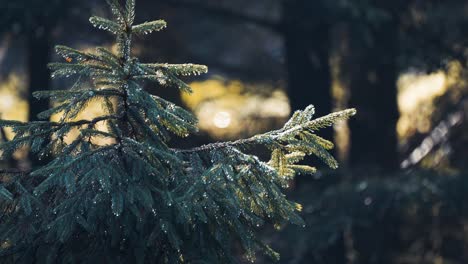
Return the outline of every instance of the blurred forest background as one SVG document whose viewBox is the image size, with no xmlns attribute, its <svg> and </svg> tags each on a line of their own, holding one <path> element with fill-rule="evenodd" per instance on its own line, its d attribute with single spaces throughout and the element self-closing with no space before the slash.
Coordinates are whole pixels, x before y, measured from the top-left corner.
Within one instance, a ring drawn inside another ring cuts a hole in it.
<svg viewBox="0 0 468 264">
<path fill-rule="evenodd" d="M 139 0 L 137 7 L 138 21 L 158 17 L 168 21 L 169 29 L 142 41 L 137 39 L 139 55 L 149 61 L 177 63 L 191 62 L 209 65 L 210 75 L 188 80 L 195 92 L 192 96 L 181 95 L 175 90 L 158 90 L 154 92 L 192 110 L 200 120 L 201 134 L 172 142 L 179 146 L 193 146 L 214 141 L 241 138 L 280 127 L 293 111 L 314 104 L 318 116 L 349 107 L 357 108 L 359 114 L 348 123 L 344 123 L 320 134 L 334 140 L 341 167 L 338 171 L 323 170 L 315 176 L 299 176 L 288 193 L 291 197 L 304 205 L 303 214 L 308 227 L 286 227 L 281 230 L 264 230 L 264 236 L 282 255 L 281 263 L 402 263 L 468 263 L 468 33 L 468 2 L 462 0 Z M 103 14 L 105 2 L 98 0 L 0 0 L 0 113 L 2 119 L 31 120 L 49 104 L 31 98 L 32 91 L 64 87 L 63 83 L 48 78 L 47 62 L 60 60 L 52 54 L 54 44 L 62 44 L 81 49 L 112 42 L 111 36 L 104 38 L 86 22 L 91 13 Z M 15 159 L 3 161 L 1 166 L 23 168 L 42 162 L 29 157 L 25 149 L 15 154 Z M 100 103 L 95 101 L 81 117 L 91 118 L 101 113 Z M 9 140 L 13 135 L 11 131 L 1 131 L 1 141 Z"/>
</svg>

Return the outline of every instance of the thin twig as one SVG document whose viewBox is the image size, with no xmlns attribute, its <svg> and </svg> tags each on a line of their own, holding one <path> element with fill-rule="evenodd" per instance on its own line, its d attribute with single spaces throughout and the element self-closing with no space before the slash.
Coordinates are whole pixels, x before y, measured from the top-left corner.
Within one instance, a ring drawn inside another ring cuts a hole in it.
<svg viewBox="0 0 468 264">
<path fill-rule="evenodd" d="M 27 174 L 31 172 L 30 170 L 23 170 L 11 168 L 8 168 L 4 169 L 0 169 L 0 174 Z"/>
<path fill-rule="evenodd" d="M 222 142 L 218 142 L 204 145 L 190 149 L 173 149 L 175 152 L 180 153 L 189 153 L 207 151 L 215 149 L 225 148 L 238 146 L 243 145 L 249 145 L 258 143 L 259 136 L 258 138 L 258 136 L 246 139 L 242 139 L 234 141 Z"/>
<path fill-rule="evenodd" d="M 302 124 L 291 127 L 287 129 L 283 128 L 277 130 L 254 136 L 250 138 L 237 140 L 236 141 L 220 142 L 213 143 L 190 149 L 183 150 L 179 149 L 172 149 L 178 153 L 189 153 L 205 151 L 216 149 L 239 146 L 256 144 L 260 145 L 265 144 L 264 139 L 275 140 L 280 141 L 286 137 L 286 135 L 297 135 L 297 133 L 309 127 L 313 127 L 321 124 L 321 126 L 329 126 L 333 125 L 332 121 L 340 119 L 344 119 L 355 114 L 356 110 L 354 109 L 347 109 L 342 111 L 334 113 L 306 122 Z"/>
</svg>

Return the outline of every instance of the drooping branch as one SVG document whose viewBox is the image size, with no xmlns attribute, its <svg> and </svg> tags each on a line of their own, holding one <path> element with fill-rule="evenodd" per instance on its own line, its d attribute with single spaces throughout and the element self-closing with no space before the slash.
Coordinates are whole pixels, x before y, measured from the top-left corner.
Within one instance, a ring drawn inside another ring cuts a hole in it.
<svg viewBox="0 0 468 264">
<path fill-rule="evenodd" d="M 219 142 L 208 144 L 193 148 L 189 149 L 173 149 L 175 152 L 180 153 L 187 154 L 191 153 L 198 152 L 210 151 L 215 149 L 219 149 L 231 147 L 250 145 L 258 143 L 258 140 L 256 136 L 251 138 L 237 140 L 235 141 Z"/>
<path fill-rule="evenodd" d="M 208 151 L 216 149 L 253 145 L 268 145 L 276 141 L 288 143 L 288 139 L 292 139 L 302 131 L 309 130 L 314 131 L 326 127 L 331 126 L 338 120 L 344 120 L 356 114 L 356 109 L 349 109 L 334 113 L 312 120 L 292 126 L 288 126 L 288 122 L 282 129 L 277 130 L 254 136 L 250 138 L 237 140 L 236 141 L 218 142 L 190 149 L 174 149 L 175 152 L 182 153 L 188 153 Z"/>
<path fill-rule="evenodd" d="M 118 119 L 122 118 L 122 116 L 116 115 L 107 115 L 103 116 L 99 116 L 91 120 L 81 120 L 69 122 L 61 122 L 41 121 L 29 122 L 29 123 L 17 121 L 3 121 L 3 126 L 9 126 L 13 124 L 13 125 L 20 126 L 25 126 L 33 124 L 38 125 L 44 125 L 56 127 L 62 127 L 66 125 L 69 126 L 95 125 L 97 123 L 103 121 L 114 119 Z"/>
</svg>

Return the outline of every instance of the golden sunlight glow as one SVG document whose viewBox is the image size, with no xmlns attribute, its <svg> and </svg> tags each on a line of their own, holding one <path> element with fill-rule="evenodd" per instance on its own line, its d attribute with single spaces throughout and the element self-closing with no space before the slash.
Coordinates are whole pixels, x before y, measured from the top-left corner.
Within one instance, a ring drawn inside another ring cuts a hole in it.
<svg viewBox="0 0 468 264">
<path fill-rule="evenodd" d="M 89 103 L 84 110 L 79 113 L 76 118 L 70 121 L 83 120 L 91 120 L 95 118 L 106 114 L 103 108 L 104 103 L 100 100 L 94 100 Z M 96 137 L 92 137 L 92 143 L 100 145 L 108 145 L 114 143 L 114 140 L 110 138 Z M 79 134 L 78 129 L 73 129 L 64 139 L 67 144 L 71 143 Z M 103 131 L 108 131 L 106 123 L 103 121 L 96 124 L 95 129 Z M 63 117 L 63 113 L 59 113 L 52 116 L 50 120 L 57 122 Z"/>
<path fill-rule="evenodd" d="M 432 103 L 433 99 L 443 94 L 447 88 L 447 77 L 445 73 L 441 71 L 430 74 L 416 74 L 412 73 L 404 74 L 399 78 L 398 85 L 399 89 L 398 100 L 398 104 L 401 115 L 397 125 L 397 131 L 400 138 L 407 138 L 417 132 L 420 133 L 427 133 L 431 126 L 430 121 L 430 117 L 433 112 L 435 107 Z"/>
<path fill-rule="evenodd" d="M 215 138 L 222 139 L 228 139 L 252 135 L 267 129 L 280 126 L 287 118 L 291 111 L 287 96 L 282 89 L 263 85 L 248 85 L 238 81 L 227 81 L 220 79 L 211 79 L 200 82 L 195 82 L 190 84 L 193 90 L 193 94 L 182 94 L 182 101 L 195 113 L 199 120 L 199 125 L 201 129 L 207 132 Z"/>
<path fill-rule="evenodd" d="M 5 119 L 11 120 L 26 121 L 28 114 L 28 105 L 27 101 L 20 96 L 25 89 L 25 83 L 21 80 L 24 80 L 23 76 L 22 76 L 17 73 L 10 73 L 6 78 L 0 81 L 0 118 Z M 27 153 L 26 149 L 24 148 L 15 152 L 14 157 L 20 159 L 26 157 Z M 14 135 L 10 128 L 6 128 L 5 131 L 6 137 L 9 139 L 13 138 Z"/>
<path fill-rule="evenodd" d="M 221 128 L 228 128 L 231 123 L 231 115 L 229 112 L 223 111 L 221 111 L 216 113 L 213 119 L 213 123 L 216 127 Z"/>
<path fill-rule="evenodd" d="M 16 97 L 15 99 L 14 95 L 10 94 L 0 94 L 0 109 L 9 109 L 13 107 L 15 102 Z"/>
<path fill-rule="evenodd" d="M 22 80 L 25 78 L 16 73 L 12 73 L 2 82 L 0 82 L 0 116 L 2 119 L 23 121 L 28 121 L 28 111 L 29 107 L 27 101 L 19 95 L 26 90 L 25 84 Z M 85 119 L 90 120 L 105 113 L 102 108 L 102 102 L 98 100 L 95 100 L 88 105 L 74 120 Z M 104 145 L 111 144 L 114 140 L 106 138 L 93 138 L 93 142 Z M 65 137 L 66 143 L 69 143 L 75 139 L 79 133 L 77 130 L 73 130 L 70 134 Z M 104 121 L 96 124 L 96 128 L 103 131 L 106 131 L 107 127 Z M 14 135 L 8 127 L 5 131 L 8 139 L 12 139 Z M 59 121 L 62 115 L 61 113 L 55 115 L 50 119 L 53 121 Z M 18 157 L 23 157 L 23 153 L 25 155 L 26 151 L 20 151 L 14 154 Z"/>
<path fill-rule="evenodd" d="M 397 125 L 397 131 L 400 138 L 400 144 L 406 144 L 405 140 L 417 133 L 427 133 L 432 126 L 431 121 L 431 117 L 437 107 L 434 103 L 435 99 L 447 92 L 448 89 L 456 89 L 456 87 L 463 86 L 461 82 L 465 82 L 461 74 L 464 69 L 460 63 L 456 62 L 451 62 L 446 71 L 440 71 L 430 74 L 418 74 L 410 73 L 401 75 L 398 82 L 398 102 L 400 113 L 400 118 Z"/>
<path fill-rule="evenodd" d="M 23 77 L 16 73 L 11 73 L 6 79 L 0 82 L 0 114 L 2 119 L 6 119 L 22 121 L 26 121 L 28 113 L 28 106 L 27 101 L 20 96 L 21 92 L 25 89 L 25 83 L 22 81 Z M 10 130 L 7 129 L 6 132 L 8 138 L 11 138 L 13 136 Z"/>
<path fill-rule="evenodd" d="M 420 103 L 431 99 L 435 96 L 440 96 L 445 92 L 446 88 L 446 76 L 444 72 L 439 71 L 435 73 L 427 75 L 411 74 L 406 74 L 401 76 L 399 80 L 399 85 L 402 89 L 399 94 L 399 107 L 401 111 L 407 112 L 411 111 L 417 108 Z"/>
</svg>

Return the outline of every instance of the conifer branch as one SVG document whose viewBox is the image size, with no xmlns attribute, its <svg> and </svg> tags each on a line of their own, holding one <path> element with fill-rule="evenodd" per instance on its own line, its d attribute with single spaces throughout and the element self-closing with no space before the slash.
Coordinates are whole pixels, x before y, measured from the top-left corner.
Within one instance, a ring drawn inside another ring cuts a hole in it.
<svg viewBox="0 0 468 264">
<path fill-rule="evenodd" d="M 279 141 L 296 136 L 297 132 L 300 132 L 309 129 L 317 130 L 334 124 L 339 120 L 344 120 L 356 114 L 356 109 L 348 109 L 339 112 L 330 114 L 302 124 L 298 124 L 287 129 L 281 129 L 254 136 L 246 139 L 241 139 L 232 141 L 212 143 L 190 149 L 174 149 L 175 152 L 180 153 L 187 154 L 195 152 L 211 151 L 212 150 L 233 147 L 244 147 L 250 145 L 268 145 L 272 143 L 272 141 Z"/>
<path fill-rule="evenodd" d="M 27 123 L 0 120 L 0 128 L 10 127 L 16 135 L 14 139 L 0 145 L 2 157 L 11 157 L 20 147 L 28 147 L 40 156 L 53 155 L 54 159 L 45 165 L 28 171 L 0 168 L 0 205 L 13 206 L 14 210 L 7 210 L 0 224 L 1 260 L 11 253 L 11 263 L 23 258 L 17 250 L 25 248 L 34 253 L 37 262 L 50 263 L 65 259 L 75 263 L 117 262 L 140 263 L 158 263 L 165 260 L 170 263 L 193 262 L 192 257 L 204 256 L 209 252 L 209 263 L 234 263 L 231 244 L 240 241 L 248 259 L 253 261 L 258 250 L 277 260 L 278 255 L 257 238 L 258 227 L 268 222 L 278 225 L 288 223 L 303 225 L 303 221 L 297 213 L 302 207 L 286 198 L 282 190 L 295 175 L 314 173 L 314 167 L 296 164 L 307 155 L 315 155 L 334 169 L 338 166 L 336 161 L 327 151 L 334 146 L 331 142 L 314 134 L 318 130 L 355 114 L 354 108 L 312 120 L 315 109 L 311 106 L 295 113 L 281 129 L 244 139 L 210 144 L 187 150 L 172 149 L 167 145 L 172 134 L 183 137 L 197 131 L 197 120 L 193 114 L 160 97 L 152 95 L 145 90 L 142 81 L 190 92 L 190 87 L 178 77 L 207 73 L 207 66 L 192 64 L 141 63 L 138 58 L 132 56 L 132 34 L 145 34 L 165 28 L 166 22 L 158 20 L 133 26 L 135 15 L 135 0 L 128 0 L 124 6 L 117 0 L 107 0 L 114 19 L 91 17 L 91 24 L 116 35 L 117 54 L 103 48 L 97 48 L 93 54 L 62 46 L 55 48 L 67 63 L 50 63 L 53 77 L 78 77 L 71 89 L 34 93 L 37 98 L 50 98 L 59 104 L 40 114 L 46 121 L 55 113 L 64 113 L 60 122 L 40 121 Z M 88 120 L 76 120 L 79 114 L 94 99 L 100 99 L 108 114 Z M 271 152 L 270 162 L 261 161 L 257 156 L 244 153 L 244 148 L 256 145 L 267 147 Z M 113 138 L 112 143 L 105 145 L 94 144 L 93 137 Z M 80 133 L 71 143 L 64 140 L 74 129 Z M 96 125 L 102 121 L 108 129 L 99 130 Z M 81 245 L 78 254 L 74 245 Z"/>
<path fill-rule="evenodd" d="M 122 116 L 116 115 L 104 115 L 106 116 L 101 116 L 94 118 L 91 120 L 80 120 L 72 122 L 48 122 L 49 125 L 54 126 L 65 126 L 63 125 L 72 126 L 93 125 L 94 125 L 100 122 L 110 120 L 118 120 L 122 118 Z"/>
<path fill-rule="evenodd" d="M 256 136 L 249 138 L 245 139 L 241 139 L 233 141 L 220 142 L 212 143 L 193 148 L 189 149 L 172 149 L 177 153 L 188 154 L 196 152 L 202 152 L 232 147 L 246 146 L 249 145 L 258 144 L 259 142 L 257 136 Z"/>
<path fill-rule="evenodd" d="M 66 121 L 61 122 L 43 121 L 26 122 L 16 121 L 8 121 L 0 120 L 0 126 L 4 127 L 23 126 L 30 126 L 34 125 L 41 126 L 52 126 L 54 127 L 71 126 L 94 125 L 99 122 L 113 119 L 117 120 L 122 118 L 122 116 L 116 115 L 107 115 L 103 116 L 99 116 L 90 120 L 82 120 L 66 122 Z"/>
</svg>

